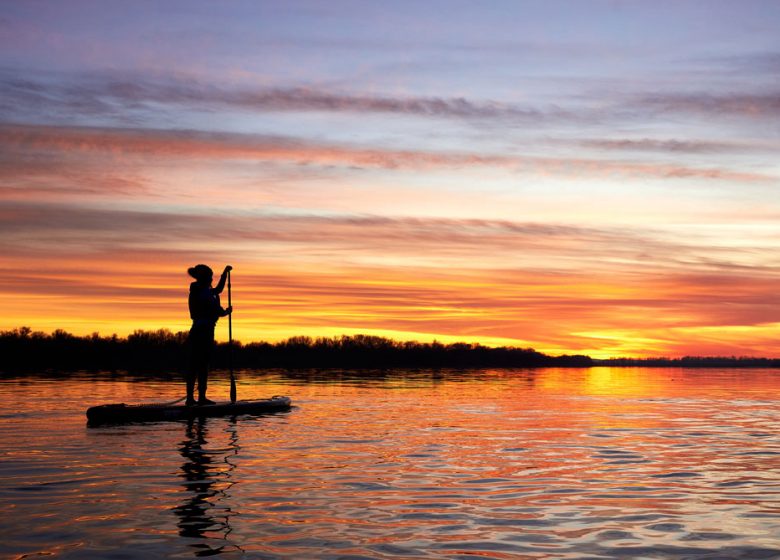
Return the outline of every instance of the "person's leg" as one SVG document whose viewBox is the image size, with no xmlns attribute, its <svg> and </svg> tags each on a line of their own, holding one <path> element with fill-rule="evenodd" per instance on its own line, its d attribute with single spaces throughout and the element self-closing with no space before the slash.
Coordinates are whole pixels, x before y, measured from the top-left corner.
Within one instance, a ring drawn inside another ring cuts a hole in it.
<svg viewBox="0 0 780 560">
<path fill-rule="evenodd" d="M 192 369 L 192 367 L 190 367 L 186 374 L 186 399 L 185 404 L 189 405 L 194 404 L 195 400 L 194 398 L 195 378 L 195 373 Z"/>
<path fill-rule="evenodd" d="M 189 356 L 189 361 L 185 372 L 186 392 L 186 404 L 191 405 L 195 404 L 194 393 L 198 367 L 198 347 L 197 334 L 191 330 L 187 342 L 187 349 Z"/>
<path fill-rule="evenodd" d="M 199 369 L 198 374 L 198 387 L 199 401 L 204 401 L 206 398 L 208 375 L 208 368 L 207 364 L 203 364 L 203 366 Z"/>
<path fill-rule="evenodd" d="M 206 397 L 208 380 L 209 365 L 214 345 L 214 329 L 205 330 L 203 338 L 200 345 L 202 352 L 202 356 L 201 367 L 198 372 L 198 391 L 199 395 L 198 402 L 201 404 L 213 404 L 213 402 Z"/>
</svg>

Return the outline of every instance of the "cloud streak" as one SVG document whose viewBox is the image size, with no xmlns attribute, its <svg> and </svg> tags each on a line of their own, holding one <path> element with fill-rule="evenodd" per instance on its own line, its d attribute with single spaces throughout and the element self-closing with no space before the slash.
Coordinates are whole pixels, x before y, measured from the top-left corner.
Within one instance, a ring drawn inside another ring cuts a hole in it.
<svg viewBox="0 0 780 560">
<path fill-rule="evenodd" d="M 670 163 L 649 163 L 609 160 L 470 153 L 450 153 L 359 148 L 332 144 L 315 144 L 288 138 L 190 131 L 165 131 L 146 129 L 129 129 L 0 125 L 0 145 L 5 150 L 21 152 L 40 150 L 56 150 L 69 153 L 136 154 L 148 157 L 175 157 L 275 161 L 295 164 L 387 169 L 431 170 L 453 168 L 492 167 L 518 172 L 599 177 L 614 175 L 655 179 L 697 179 L 745 182 L 760 182 L 777 180 L 771 175 L 717 168 L 699 168 Z"/>
<path fill-rule="evenodd" d="M 87 76 L 77 80 L 52 80 L 46 81 L 7 75 L 0 77 L 0 92 L 5 101 L 0 104 L 0 110 L 9 115 L 20 109 L 57 111 L 70 110 L 86 115 L 116 114 L 118 106 L 130 109 L 139 109 L 151 104 L 180 105 L 203 109 L 213 108 L 265 112 L 273 111 L 378 113 L 440 118 L 538 120 L 550 118 L 571 118 L 575 116 L 555 108 L 546 111 L 495 101 L 475 101 L 460 97 L 437 97 L 393 96 L 339 93 L 311 87 L 231 89 L 189 80 L 154 81 L 139 77 L 130 79 Z"/>
<path fill-rule="evenodd" d="M 196 245 L 203 250 L 251 253 L 261 247 L 268 254 L 288 254 L 303 261 L 382 262 L 398 259 L 418 266 L 427 261 L 433 266 L 455 265 L 474 268 L 539 268 L 553 270 L 573 270 L 590 267 L 636 275 L 648 270 L 695 270 L 739 274 L 749 271 L 752 276 L 779 273 L 776 266 L 749 264 L 742 257 L 768 251 L 757 246 L 716 247 L 707 236 L 697 239 L 689 233 L 684 240 L 677 238 L 673 231 L 620 227 L 586 227 L 573 225 L 515 222 L 503 220 L 398 218 L 374 215 L 350 216 L 329 216 L 236 212 L 143 210 L 109 209 L 97 206 L 6 201 L 0 203 L 0 234 L 9 244 L 9 251 L 19 255 L 30 249 L 83 250 L 133 250 L 142 246 L 159 250 L 174 249 L 183 243 Z"/>
<path fill-rule="evenodd" d="M 775 151 L 780 148 L 780 144 L 767 142 L 721 142 L 702 140 L 688 140 L 641 138 L 635 139 L 624 138 L 620 139 L 585 139 L 576 141 L 576 144 L 584 147 L 601 149 L 634 152 L 652 152 L 676 154 L 709 154 L 742 153 L 754 153 L 758 151 L 766 152 Z"/>
<path fill-rule="evenodd" d="M 636 101 L 639 106 L 661 113 L 691 113 L 706 116 L 718 117 L 727 116 L 737 116 L 755 118 L 776 117 L 780 116 L 780 91 L 772 91 L 764 93 L 745 93 L 741 92 L 720 94 L 702 93 L 683 93 L 665 92 L 641 96 Z"/>
<path fill-rule="evenodd" d="M 41 74 L 37 76 L 6 70 L 0 76 L 0 113 L 10 120 L 26 114 L 98 116 L 132 120 L 131 113 L 141 111 L 158 111 L 162 107 L 176 107 L 202 111 L 303 112 L 403 115 L 425 118 L 436 118 L 511 123 L 604 123 L 663 114 L 685 114 L 714 117 L 733 116 L 753 119 L 780 115 L 780 90 L 711 92 L 656 91 L 632 95 L 614 94 L 582 104 L 583 96 L 541 105 L 482 99 L 471 99 L 464 96 L 403 96 L 333 91 L 319 87 L 260 87 L 206 83 L 193 78 L 106 74 Z M 776 64 L 776 54 L 763 57 L 764 64 Z"/>
</svg>

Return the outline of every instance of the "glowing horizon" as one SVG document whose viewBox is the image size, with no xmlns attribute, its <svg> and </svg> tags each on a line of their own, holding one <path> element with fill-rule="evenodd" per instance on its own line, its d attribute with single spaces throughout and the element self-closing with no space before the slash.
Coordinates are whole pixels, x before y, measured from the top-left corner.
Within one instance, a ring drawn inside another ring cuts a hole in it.
<svg viewBox="0 0 780 560">
<path fill-rule="evenodd" d="M 780 4 L 755 0 L 734 5 L 690 2 L 662 7 L 649 3 L 494 2 L 490 8 L 466 2 L 409 3 L 387 7 L 336 2 L 240 2 L 225 8 L 202 2 L 167 2 L 164 9 L 123 3 L 9 3 L 0 8 L 0 265 L 4 308 L 0 327 L 125 335 L 135 330 L 188 329 L 186 268 L 202 261 L 218 271 L 226 264 L 234 265 L 235 334 L 243 342 L 362 333 L 411 340 L 526 346 L 550 354 L 587 354 L 594 357 L 711 355 L 780 356 L 780 164 L 778 63 Z"/>
</svg>

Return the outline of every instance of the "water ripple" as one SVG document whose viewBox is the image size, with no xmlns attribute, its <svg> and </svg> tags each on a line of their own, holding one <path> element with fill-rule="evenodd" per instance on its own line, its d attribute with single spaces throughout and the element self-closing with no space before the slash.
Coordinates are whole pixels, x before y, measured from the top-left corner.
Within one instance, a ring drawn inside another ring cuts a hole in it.
<svg viewBox="0 0 780 560">
<path fill-rule="evenodd" d="M 292 394 L 299 406 L 287 415 L 86 429 L 83 421 L 84 395 L 106 403 L 120 394 L 127 401 L 149 400 L 176 385 L 86 379 L 26 381 L 20 412 L 1 412 L 0 498 L 5 508 L 4 546 L 9 557 L 108 558 L 186 557 L 213 555 L 267 559 L 292 558 L 374 559 L 391 558 L 670 558 L 780 558 L 780 403 L 766 396 L 779 393 L 780 376 L 746 371 L 735 381 L 735 372 L 676 372 L 673 383 L 663 370 L 611 370 L 609 391 L 593 371 L 487 372 L 445 376 L 408 372 L 362 383 L 357 376 L 308 383 L 276 373 L 258 377 L 258 392 Z M 18 382 L 0 382 L 0 403 L 20 394 Z M 227 392 L 227 381 L 217 379 L 214 390 Z"/>
</svg>

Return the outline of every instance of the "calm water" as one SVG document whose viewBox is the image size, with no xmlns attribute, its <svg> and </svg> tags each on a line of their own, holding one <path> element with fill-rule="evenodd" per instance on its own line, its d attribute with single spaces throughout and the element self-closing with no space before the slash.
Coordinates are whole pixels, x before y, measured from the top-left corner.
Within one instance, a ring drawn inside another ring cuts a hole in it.
<svg viewBox="0 0 780 560">
<path fill-rule="evenodd" d="M 87 429 L 83 410 L 94 403 L 172 400 L 182 395 L 177 382 L 82 377 L 65 379 L 5 379 L 0 382 L 0 504 L 3 518 L 0 554 L 4 557 L 137 558 L 208 556 L 270 558 L 780 558 L 780 370 L 589 369 L 431 374 L 403 372 L 366 380 L 351 374 L 324 381 L 316 376 L 241 373 L 240 399 L 288 394 L 297 406 L 287 414 Z M 226 397 L 228 391 L 223 379 L 215 381 L 212 396 Z"/>
</svg>

